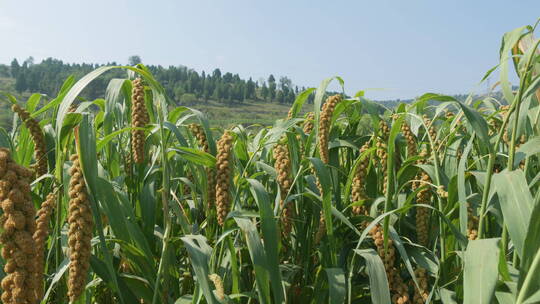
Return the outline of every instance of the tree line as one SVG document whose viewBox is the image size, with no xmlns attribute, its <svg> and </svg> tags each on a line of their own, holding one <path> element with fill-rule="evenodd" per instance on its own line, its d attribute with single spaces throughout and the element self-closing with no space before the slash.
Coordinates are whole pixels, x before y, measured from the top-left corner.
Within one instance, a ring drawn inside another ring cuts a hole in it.
<svg viewBox="0 0 540 304">
<path fill-rule="evenodd" d="M 262 78 L 255 81 L 251 78 L 243 80 L 239 75 L 228 72 L 223 73 L 218 67 L 210 73 L 198 72 L 185 66 L 171 66 L 149 65 L 148 67 L 158 81 L 162 83 L 169 96 L 178 102 L 191 104 L 199 102 L 206 102 L 210 100 L 226 104 L 240 103 L 250 100 L 255 100 L 285 104 L 293 103 L 298 93 L 306 89 L 295 85 L 288 77 L 282 76 L 278 79 L 273 75 L 269 75 L 266 79 Z M 34 59 L 30 57 L 21 64 L 17 59 L 13 59 L 10 65 L 0 65 L 0 77 L 11 77 L 15 79 L 15 90 L 20 93 L 27 92 L 37 92 L 53 96 L 57 93 L 63 82 L 68 76 L 73 75 L 77 79 L 104 64 L 87 63 L 75 64 L 65 63 L 61 60 L 52 58 L 45 59 L 39 63 L 34 63 Z M 85 89 L 82 96 L 91 100 L 101 96 L 112 78 L 125 78 L 125 71 L 113 70 L 95 80 Z M 130 56 L 129 65 L 141 63 L 140 56 Z M 116 61 L 104 65 L 117 65 Z M 309 102 L 314 99 L 311 95 Z"/>
</svg>

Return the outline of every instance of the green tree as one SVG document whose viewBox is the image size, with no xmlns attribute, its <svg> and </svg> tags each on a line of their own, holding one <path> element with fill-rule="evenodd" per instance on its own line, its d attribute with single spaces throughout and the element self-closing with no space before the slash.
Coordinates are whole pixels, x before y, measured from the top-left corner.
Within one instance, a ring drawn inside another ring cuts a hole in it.
<svg viewBox="0 0 540 304">
<path fill-rule="evenodd" d="M 294 101 L 296 97 L 296 96 L 293 90 L 291 89 L 287 95 L 286 100 L 287 103 L 292 104 Z"/>
<path fill-rule="evenodd" d="M 255 84 L 252 79 L 251 76 L 246 84 L 246 95 L 245 93 L 246 98 L 251 99 L 255 99 Z"/>
<path fill-rule="evenodd" d="M 261 90 L 261 95 L 263 99 L 264 100 L 266 101 L 269 95 L 269 90 L 267 86 L 266 87 L 266 83 L 263 83 Z"/>
<path fill-rule="evenodd" d="M 10 67 L 12 77 L 17 78 L 19 74 L 21 68 L 16 58 L 12 60 Z"/>
<path fill-rule="evenodd" d="M 288 91 L 286 90 L 292 87 L 292 82 L 289 78 L 285 76 L 281 76 L 279 81 L 280 85 L 280 89 L 284 91 Z"/>
<path fill-rule="evenodd" d="M 220 79 L 221 77 L 221 72 L 219 68 L 217 68 L 213 71 L 212 76 L 215 79 Z"/>
<path fill-rule="evenodd" d="M 138 55 L 133 55 L 128 58 L 128 64 L 132 66 L 134 66 L 140 63 L 142 63 L 141 57 Z"/>
<path fill-rule="evenodd" d="M 285 101 L 285 94 L 282 90 L 278 90 L 277 93 L 277 98 L 276 98 L 279 103 L 284 103 Z"/>
<path fill-rule="evenodd" d="M 1 64 L 0 67 L 0 76 L 3 77 L 9 77 L 10 75 L 9 67 L 7 65 Z"/>
<path fill-rule="evenodd" d="M 174 97 L 176 101 L 181 101 L 181 99 L 185 92 L 181 85 L 178 83 L 174 88 L 173 93 L 174 91 Z"/>
<path fill-rule="evenodd" d="M 18 74 L 16 80 L 15 89 L 20 93 L 26 91 L 27 87 L 27 85 L 26 76 L 24 72 L 18 72 Z"/>
<path fill-rule="evenodd" d="M 276 96 L 276 86 L 275 77 L 271 74 L 268 79 L 269 91 L 270 100 L 274 100 Z"/>
</svg>

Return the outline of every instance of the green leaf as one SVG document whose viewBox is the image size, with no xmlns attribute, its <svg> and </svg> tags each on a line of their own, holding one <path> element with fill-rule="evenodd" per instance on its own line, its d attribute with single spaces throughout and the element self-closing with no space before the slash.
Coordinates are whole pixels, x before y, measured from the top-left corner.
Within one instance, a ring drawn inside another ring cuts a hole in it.
<svg viewBox="0 0 540 304">
<path fill-rule="evenodd" d="M 499 304 L 514 304 L 515 302 L 515 296 L 508 292 L 501 292 L 497 291 L 496 293 L 495 291 L 495 296 Z"/>
<path fill-rule="evenodd" d="M 510 105 L 514 100 L 514 95 L 512 92 L 511 85 L 508 79 L 510 52 L 512 48 L 517 43 L 520 38 L 522 33 L 526 27 L 521 27 L 513 30 L 504 34 L 500 51 L 500 79 L 503 95 Z"/>
<path fill-rule="evenodd" d="M 322 196 L 323 212 L 322 216 L 324 216 L 326 228 L 326 232 L 329 242 L 331 250 L 330 251 L 330 257 L 332 262 L 332 266 L 337 266 L 337 257 L 335 247 L 334 232 L 332 220 L 332 195 L 330 178 L 329 171 L 325 164 L 321 160 L 317 158 L 309 158 L 314 167 L 317 178 L 322 187 Z"/>
<path fill-rule="evenodd" d="M 214 167 L 216 162 L 216 158 L 210 154 L 195 148 L 183 147 L 173 148 L 172 150 L 177 152 L 185 159 L 196 164 L 202 165 L 206 167 Z"/>
<path fill-rule="evenodd" d="M 209 267 L 208 265 L 212 251 L 212 248 L 207 243 L 207 239 L 201 235 L 187 235 L 181 238 L 188 252 L 194 270 L 197 276 L 197 281 L 202 290 L 207 302 L 211 304 L 215 304 L 219 303 L 215 297 L 209 282 L 208 279 L 209 271 Z"/>
<path fill-rule="evenodd" d="M 112 262 L 112 256 L 107 247 L 103 232 L 103 228 L 101 220 L 101 215 L 97 203 L 98 199 L 97 195 L 99 186 L 97 181 L 98 179 L 96 142 L 94 129 L 91 123 L 91 119 L 88 115 L 84 115 L 78 130 L 77 150 L 83 174 L 89 194 L 94 221 L 96 224 L 101 246 L 101 251 L 105 258 L 105 261 L 112 280 L 114 289 L 118 294 L 121 303 L 124 303 L 123 297 L 120 290 Z"/>
<path fill-rule="evenodd" d="M 527 232 L 531 216 L 533 204 L 533 198 L 528 188 L 527 181 L 524 174 L 521 170 L 509 171 L 506 170 L 502 172 L 494 175 L 493 179 L 494 185 L 498 195 L 501 208 L 508 231 L 510 236 L 519 256 L 522 257 L 525 239 Z"/>
<path fill-rule="evenodd" d="M 514 166 L 518 166 L 521 161 L 533 155 L 540 153 L 540 136 L 536 136 L 532 138 L 531 138 L 524 144 L 519 147 L 516 152 L 515 157 Z"/>
<path fill-rule="evenodd" d="M 142 128 L 135 128 L 127 127 L 120 130 L 115 131 L 102 138 L 103 139 L 99 140 L 98 139 L 96 151 L 101 151 L 107 144 L 117 136 L 120 134 L 125 132 L 130 131 L 133 129 L 144 129 Z"/>
<path fill-rule="evenodd" d="M 267 261 L 266 253 L 262 244 L 262 240 L 258 234 L 255 224 L 249 219 L 235 216 L 234 219 L 244 234 L 245 236 L 248 249 L 253 265 L 255 273 L 255 277 L 257 284 L 257 289 L 261 303 L 272 303 L 271 300 L 269 286 L 269 275 L 268 271 L 269 267 Z"/>
<path fill-rule="evenodd" d="M 37 93 L 33 94 L 28 98 L 26 105 L 26 110 L 31 113 L 34 112 L 41 99 L 42 95 Z"/>
<path fill-rule="evenodd" d="M 535 293 L 528 298 L 527 298 L 523 304 L 535 304 L 540 303 L 540 290 L 537 290 Z"/>
<path fill-rule="evenodd" d="M 486 148 L 488 152 L 493 150 L 493 146 L 489 144 L 490 140 L 488 133 L 489 128 L 487 123 L 480 113 L 474 109 L 466 105 L 459 102 L 456 102 L 461 108 L 467 120 L 471 124 L 473 131 L 477 136 L 480 143 L 480 147 Z"/>
<path fill-rule="evenodd" d="M 325 271 L 326 271 L 329 287 L 329 304 L 338 303 L 343 303 L 345 299 L 346 295 L 345 280 L 345 274 L 341 268 L 326 268 Z"/>
<path fill-rule="evenodd" d="M 354 252 L 364 258 L 366 262 L 366 268 L 368 273 L 370 285 L 370 290 L 372 303 L 377 304 L 382 304 L 391 303 L 388 282 L 385 270 L 384 265 L 379 255 L 372 249 L 365 249 L 361 250 L 355 249 Z"/>
<path fill-rule="evenodd" d="M 532 281 L 532 291 L 536 290 L 540 290 L 540 271 L 534 271 L 530 269 L 534 259 L 537 253 L 540 252 L 540 203 L 536 202 L 530 218 L 530 222 L 528 226 L 528 230 L 527 234 L 525 238 L 524 249 L 521 263 L 520 268 L 520 276 L 518 284 L 518 288 L 521 288 L 526 275 L 529 273 L 529 275 L 533 275 Z M 528 296 L 529 294 L 525 295 Z"/>
<path fill-rule="evenodd" d="M 105 72 L 114 68 L 114 66 L 103 66 L 89 73 L 83 77 L 73 85 L 62 100 L 59 107 L 58 113 L 56 119 L 57 124 L 56 127 L 57 134 L 61 134 L 61 129 L 63 125 L 64 120 L 68 112 L 69 108 L 75 99 L 89 83 L 99 76 Z"/>
<path fill-rule="evenodd" d="M 485 239 L 470 241 L 465 252 L 464 259 L 464 303 L 467 304 L 490 304 L 493 296 L 498 276 L 499 246 L 498 247 L 499 238 L 493 239 Z"/>
<path fill-rule="evenodd" d="M 280 241 L 276 219 L 274 216 L 270 199 L 263 185 L 258 181 L 254 179 L 248 179 L 251 192 L 259 207 L 261 218 L 261 226 L 263 237 L 265 241 L 264 246 L 267 258 L 268 270 L 274 298 L 274 303 L 280 303 L 284 302 L 284 293 L 281 274 L 279 267 L 278 245 Z"/>
<path fill-rule="evenodd" d="M 451 291 L 447 289 L 443 288 L 440 288 L 439 290 L 439 294 L 441 298 L 442 303 L 445 304 L 455 304 L 459 303 L 456 301 L 456 295 L 455 291 Z"/>
<path fill-rule="evenodd" d="M 308 98 L 315 90 L 315 88 L 309 88 L 298 94 L 292 106 L 292 118 L 295 118 L 301 110 L 305 102 Z"/>
</svg>

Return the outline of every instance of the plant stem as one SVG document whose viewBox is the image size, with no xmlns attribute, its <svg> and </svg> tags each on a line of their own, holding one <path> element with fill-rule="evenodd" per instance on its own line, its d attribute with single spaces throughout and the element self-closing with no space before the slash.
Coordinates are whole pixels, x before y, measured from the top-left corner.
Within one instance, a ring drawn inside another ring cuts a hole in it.
<svg viewBox="0 0 540 304">
<path fill-rule="evenodd" d="M 496 156 L 496 152 L 500 144 L 502 137 L 503 133 L 504 133 L 510 117 L 515 108 L 515 101 L 508 111 L 508 113 L 504 119 L 492 149 L 489 153 L 488 164 L 486 170 L 486 177 L 484 181 L 484 190 L 482 196 L 481 208 L 479 217 L 478 232 L 478 239 L 483 239 L 484 230 L 485 212 L 486 214 L 488 200 L 491 187 L 491 183 Z"/>
<path fill-rule="evenodd" d="M 533 280 L 537 273 L 537 269 L 540 268 L 540 249 L 536 254 L 534 259 L 529 270 L 528 270 L 521 289 L 518 295 L 516 302 L 516 304 L 520 304 L 524 301 L 531 284 Z"/>
<path fill-rule="evenodd" d="M 161 193 L 163 212 L 163 224 L 165 228 L 162 252 L 154 285 L 154 294 L 152 303 L 156 304 L 158 300 L 160 281 L 164 271 L 168 249 L 170 235 L 172 227 L 171 226 L 171 219 L 169 215 L 169 204 L 170 184 L 169 167 L 167 154 L 166 139 L 165 133 L 163 125 L 164 116 L 159 102 L 157 111 L 159 119 L 160 143 L 162 170 L 162 189 Z"/>
</svg>

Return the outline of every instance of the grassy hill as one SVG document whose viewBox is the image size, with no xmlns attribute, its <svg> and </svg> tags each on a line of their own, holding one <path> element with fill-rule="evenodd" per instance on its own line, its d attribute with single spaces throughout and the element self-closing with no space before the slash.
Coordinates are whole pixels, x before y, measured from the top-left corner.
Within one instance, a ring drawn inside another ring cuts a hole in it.
<svg viewBox="0 0 540 304">
<path fill-rule="evenodd" d="M 203 112 L 208 115 L 210 122 L 213 126 L 218 126 L 225 127 L 237 124 L 259 124 L 268 125 L 272 124 L 275 120 L 286 116 L 290 108 L 291 104 L 282 104 L 251 100 L 247 100 L 241 103 L 235 102 L 228 104 L 222 103 L 212 100 L 206 101 L 199 101 L 188 104 L 180 104 Z M 0 92 L 6 92 L 12 94 L 20 101 L 24 102 L 31 94 L 27 93 L 18 94 L 15 90 L 15 78 L 0 77 Z M 0 105 L 0 127 L 8 128 L 11 122 L 12 113 L 9 109 L 9 105 L 4 98 Z"/>
<path fill-rule="evenodd" d="M 289 110 L 291 105 L 271 103 L 259 101 L 249 101 L 242 103 L 236 103 L 226 106 L 221 103 L 210 101 L 187 106 L 201 111 L 207 114 L 212 125 L 227 126 L 238 124 L 254 124 L 254 123 L 267 125 L 271 124 L 277 119 L 285 117 Z"/>
</svg>

